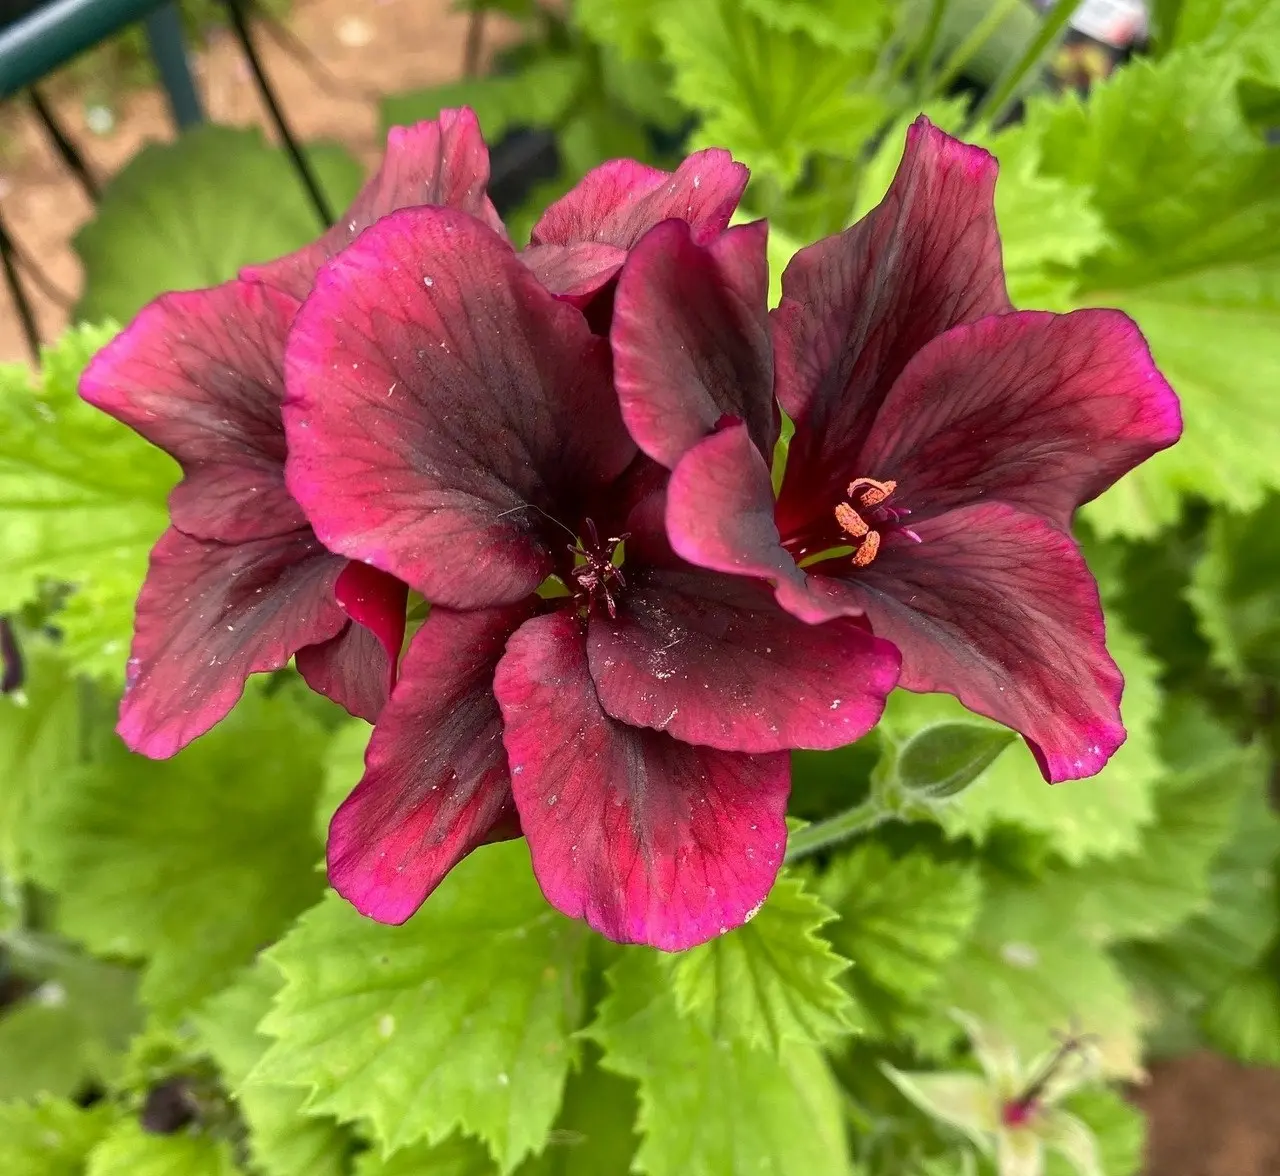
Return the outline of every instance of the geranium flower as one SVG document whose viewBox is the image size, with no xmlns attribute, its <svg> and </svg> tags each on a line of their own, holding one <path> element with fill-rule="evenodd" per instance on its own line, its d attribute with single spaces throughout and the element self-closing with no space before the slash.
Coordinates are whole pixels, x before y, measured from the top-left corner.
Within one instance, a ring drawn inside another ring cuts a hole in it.
<svg viewBox="0 0 1280 1176">
<path fill-rule="evenodd" d="M 419 207 L 387 217 L 322 269 L 290 337 L 287 361 L 288 486 L 328 548 L 403 580 L 433 603 L 368 745 L 365 776 L 332 820 L 328 856 L 331 882 L 363 912 L 387 923 L 406 920 L 456 861 L 518 814 L 540 884 L 553 905 L 616 939 L 681 949 L 740 923 L 763 901 L 783 858 L 790 747 L 830 748 L 855 740 L 874 724 L 897 674 L 897 655 L 855 618 L 808 626 L 776 606 L 766 586 L 692 568 L 669 550 L 662 527 L 665 471 L 639 454 L 620 417 L 607 340 L 593 335 L 582 313 L 544 288 L 506 242 L 478 220 L 453 210 Z M 756 346 L 768 383 L 763 225 L 725 232 L 713 248 L 735 260 L 756 311 Z"/>
<path fill-rule="evenodd" d="M 118 731 L 129 747 L 158 759 L 171 755 L 223 718 L 239 698 L 248 674 L 282 668 L 295 655 L 298 670 L 313 688 L 372 721 L 387 698 L 404 632 L 406 587 L 387 575 L 330 553 L 318 541 L 284 484 L 285 437 L 280 415 L 285 339 L 318 267 L 382 215 L 409 204 L 448 202 L 501 228 L 486 194 L 489 160 L 473 113 L 444 110 L 437 120 L 390 132 L 385 160 L 339 223 L 311 245 L 212 289 L 163 295 L 142 310 L 127 329 L 96 356 L 80 383 L 81 395 L 175 457 L 184 472 L 170 499 L 171 526 L 156 544 L 139 600 Z"/>
<path fill-rule="evenodd" d="M 883 202 L 856 226 L 799 251 L 784 273 L 782 304 L 771 314 L 778 400 L 796 425 L 777 503 L 770 482 L 772 435 L 761 428 L 774 407 L 746 372 L 756 361 L 743 337 L 741 297 L 719 270 L 713 246 L 699 245 L 680 224 L 660 225 L 633 249 L 619 278 L 611 336 L 624 415 L 643 451 L 672 470 L 666 524 L 675 551 L 698 566 L 769 580 L 783 608 L 809 621 L 860 613 L 903 653 L 902 685 L 916 691 L 949 691 L 970 708 L 1019 730 L 1051 782 L 1097 773 L 1125 737 L 1118 708 L 1123 679 L 1106 651 L 1097 588 L 1069 531 L 1074 510 L 1180 434 L 1178 405 L 1133 322 L 1115 310 L 1084 310 L 1065 315 L 1013 311 L 1006 294 L 993 203 L 996 163 L 986 152 L 950 139 L 922 118 L 911 128 L 903 161 Z"/>
<path fill-rule="evenodd" d="M 600 295 L 611 293 L 613 281 L 631 249 L 649 229 L 670 218 L 687 222 L 694 239 L 707 244 L 726 229 L 746 186 L 749 174 L 745 166 L 733 161 L 727 150 L 711 148 L 689 155 L 672 174 L 628 159 L 611 160 L 591 170 L 569 193 L 549 206 L 531 231 L 530 243 L 520 256 L 547 288 L 584 309 Z"/>
<path fill-rule="evenodd" d="M 881 1068 L 902 1094 L 929 1116 L 964 1133 L 984 1155 L 994 1156 L 998 1176 L 1043 1176 L 1048 1151 L 1058 1152 L 1080 1176 L 1103 1176 L 1097 1140 L 1086 1122 L 1062 1108 L 1062 1101 L 1097 1076 L 1097 1051 L 1088 1038 L 1068 1036 L 1052 1051 L 1024 1066 L 1013 1047 L 994 1031 L 965 1014 L 952 1014 L 965 1029 L 982 1074 L 967 1071 L 907 1073 L 883 1063 Z"/>
</svg>

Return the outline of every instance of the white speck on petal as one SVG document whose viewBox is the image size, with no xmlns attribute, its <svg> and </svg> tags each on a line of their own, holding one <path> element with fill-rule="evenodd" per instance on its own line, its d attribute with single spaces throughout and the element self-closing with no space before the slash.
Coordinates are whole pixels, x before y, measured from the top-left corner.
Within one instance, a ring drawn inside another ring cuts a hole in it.
<svg viewBox="0 0 1280 1176">
<path fill-rule="evenodd" d="M 394 1016 L 388 1013 L 381 1016 L 378 1021 L 377 1027 L 378 1035 L 384 1039 L 390 1039 L 394 1034 L 396 1027 L 396 1022 Z"/>
</svg>

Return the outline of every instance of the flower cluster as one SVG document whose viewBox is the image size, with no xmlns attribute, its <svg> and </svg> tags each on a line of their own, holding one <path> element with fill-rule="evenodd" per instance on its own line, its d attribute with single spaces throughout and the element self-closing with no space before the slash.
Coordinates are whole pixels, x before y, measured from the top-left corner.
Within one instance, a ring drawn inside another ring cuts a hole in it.
<svg viewBox="0 0 1280 1176">
<path fill-rule="evenodd" d="M 327 853 L 332 884 L 364 913 L 388 923 L 406 920 L 457 861 L 486 840 L 523 835 L 549 902 L 613 938 L 680 950 L 743 922 L 764 900 L 782 862 L 791 749 L 833 749 L 872 729 L 893 686 L 944 691 L 1024 734 L 1051 782 L 1095 773 L 1121 742 L 1120 675 L 1105 649 L 1097 591 L 1069 531 L 1073 511 L 1179 434 L 1178 406 L 1132 323 L 1118 312 L 1016 313 L 1006 296 L 993 208 L 995 161 L 918 120 L 885 201 L 853 228 L 801 250 L 785 271 L 781 305 L 767 309 L 766 224 L 730 225 L 748 176 L 723 150 L 699 151 L 670 174 L 625 159 L 600 166 L 542 216 L 525 251 L 514 249 L 485 193 L 489 160 L 473 114 L 463 109 L 391 135 L 384 163 L 339 224 L 313 245 L 216 288 L 157 299 L 90 366 L 81 394 L 175 456 L 184 470 L 141 594 L 119 730 L 133 749 L 166 757 L 224 717 L 253 673 L 295 664 L 310 686 L 375 723 L 362 780 L 333 818 Z M 795 426 L 779 496 L 770 478 L 784 410 Z M 409 589 L 430 604 L 401 657 Z"/>
</svg>

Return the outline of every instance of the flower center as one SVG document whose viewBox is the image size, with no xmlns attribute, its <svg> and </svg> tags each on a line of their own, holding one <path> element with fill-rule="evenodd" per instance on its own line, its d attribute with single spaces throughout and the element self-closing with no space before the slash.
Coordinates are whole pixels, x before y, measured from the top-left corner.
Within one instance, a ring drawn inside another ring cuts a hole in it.
<svg viewBox="0 0 1280 1176">
<path fill-rule="evenodd" d="M 884 529 L 895 525 L 910 512 L 904 508 L 896 508 L 886 505 L 898 487 L 896 481 L 859 477 L 850 482 L 845 492 L 851 501 L 842 502 L 834 508 L 835 518 L 841 530 L 854 545 L 852 560 L 854 566 L 863 567 L 870 565 L 879 553 Z M 918 543 L 920 537 L 913 531 L 904 529 L 903 534 Z"/>
<path fill-rule="evenodd" d="M 602 602 L 610 618 L 616 617 L 616 605 L 615 592 L 627 584 L 619 561 L 615 561 L 618 550 L 629 536 L 625 534 L 600 540 L 594 521 L 587 519 L 584 524 L 585 536 L 567 549 L 576 561 L 570 573 L 575 601 L 585 611 L 589 611 L 593 605 Z"/>
<path fill-rule="evenodd" d="M 1034 1099 L 1019 1098 L 1005 1102 L 1001 1108 L 1001 1120 L 1003 1125 L 1008 1128 L 1016 1128 L 1025 1127 L 1036 1115 L 1040 1108 L 1038 1102 Z"/>
</svg>

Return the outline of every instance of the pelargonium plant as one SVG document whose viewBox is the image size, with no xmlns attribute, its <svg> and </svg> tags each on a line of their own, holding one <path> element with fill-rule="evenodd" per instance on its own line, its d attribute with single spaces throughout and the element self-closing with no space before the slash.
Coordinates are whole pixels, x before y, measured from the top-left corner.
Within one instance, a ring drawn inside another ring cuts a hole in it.
<svg viewBox="0 0 1280 1176">
<path fill-rule="evenodd" d="M 845 747 L 876 725 L 890 689 L 941 690 L 1023 733 L 1051 782 L 1094 774 L 1121 743 L 1120 674 L 1105 649 L 1097 589 L 1069 532 L 1073 510 L 1179 435 L 1178 406 L 1131 321 L 1110 310 L 1054 315 L 1013 311 L 1005 291 L 993 205 L 995 161 L 919 120 L 885 201 L 853 228 L 799 251 L 784 275 L 781 306 L 767 308 L 766 224 L 729 225 L 748 177 L 723 151 L 698 152 L 670 174 L 623 159 L 598 168 L 542 216 L 524 253 L 514 249 L 487 197 L 488 154 L 468 110 L 392 135 L 385 163 L 339 224 L 314 245 L 211 290 L 165 296 L 147 308 L 84 376 L 82 394 L 173 454 L 185 471 L 141 596 L 120 731 L 136 750 L 167 756 L 227 713 L 248 674 L 296 663 L 311 686 L 376 722 L 360 783 L 333 817 L 327 854 L 332 885 L 368 916 L 403 922 L 462 857 L 484 841 L 523 834 L 547 900 L 614 939 L 682 950 L 743 923 L 762 905 L 783 863 L 791 750 Z M 400 658 L 407 590 L 431 608 Z M 771 485 L 784 411 L 795 426 L 778 497 Z"/>
</svg>

